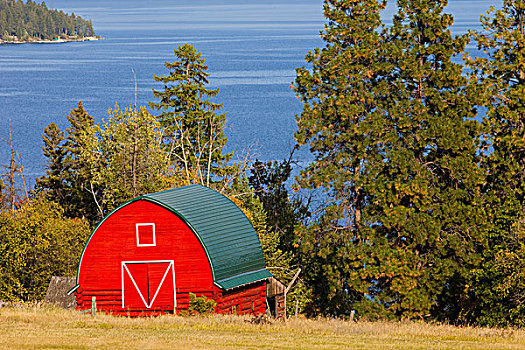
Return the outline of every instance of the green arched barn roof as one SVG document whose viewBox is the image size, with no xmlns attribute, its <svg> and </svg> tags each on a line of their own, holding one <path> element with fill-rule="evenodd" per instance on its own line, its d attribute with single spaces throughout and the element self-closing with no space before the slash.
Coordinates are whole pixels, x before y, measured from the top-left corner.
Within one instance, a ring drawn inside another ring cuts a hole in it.
<svg viewBox="0 0 525 350">
<path fill-rule="evenodd" d="M 259 239 L 249 220 L 244 214 L 233 202 L 223 195 L 209 188 L 199 185 L 191 185 L 183 187 L 141 196 L 136 199 L 149 200 L 159 204 L 178 215 L 193 231 L 200 240 L 207 254 L 210 263 L 215 284 L 224 289 L 228 289 L 267 278 L 273 276 L 266 270 L 264 258 Z"/>
</svg>

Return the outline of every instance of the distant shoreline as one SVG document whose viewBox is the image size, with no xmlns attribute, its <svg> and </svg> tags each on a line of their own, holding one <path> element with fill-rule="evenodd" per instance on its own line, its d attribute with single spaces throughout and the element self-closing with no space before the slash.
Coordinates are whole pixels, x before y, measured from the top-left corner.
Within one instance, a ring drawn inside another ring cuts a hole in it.
<svg viewBox="0 0 525 350">
<path fill-rule="evenodd" d="M 0 39 L 0 45 L 5 45 L 28 44 L 50 44 L 59 43 L 76 42 L 93 41 L 104 40 L 104 38 L 99 36 L 91 36 L 87 37 L 80 37 L 82 38 L 74 37 L 54 39 L 50 39 L 44 40 L 36 38 L 32 38 L 28 40 L 19 40 L 16 38 L 8 41 Z"/>
</svg>

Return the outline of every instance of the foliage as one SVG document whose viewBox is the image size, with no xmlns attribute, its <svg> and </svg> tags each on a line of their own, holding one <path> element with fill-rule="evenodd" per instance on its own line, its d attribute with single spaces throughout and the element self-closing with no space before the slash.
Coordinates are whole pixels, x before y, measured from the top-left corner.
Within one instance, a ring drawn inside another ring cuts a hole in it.
<svg viewBox="0 0 525 350">
<path fill-rule="evenodd" d="M 65 203 L 68 195 L 66 185 L 68 170 L 65 160 L 67 152 L 63 145 L 65 141 L 64 132 L 60 130 L 55 123 L 51 123 L 44 129 L 43 138 L 44 146 L 42 147 L 43 155 L 47 158 L 46 171 L 46 175 L 36 179 L 36 188 L 47 189 L 47 196 L 54 199 L 57 203 Z"/>
<path fill-rule="evenodd" d="M 204 295 L 197 297 L 196 294 L 189 292 L 189 307 L 188 311 L 190 315 L 197 314 L 209 314 L 214 312 L 216 307 L 216 301 L 208 298 Z"/>
<path fill-rule="evenodd" d="M 97 187 L 101 188 L 97 201 L 101 208 L 104 215 L 126 201 L 143 194 L 156 192 L 166 187 L 167 157 L 161 148 L 162 136 L 160 126 L 154 117 L 142 106 L 139 111 L 129 108 L 122 111 L 116 104 L 115 109 L 109 111 L 109 119 L 102 124 L 99 130 L 99 137 L 90 153 L 100 155 L 100 159 L 95 159 L 91 164 L 91 170 Z"/>
<path fill-rule="evenodd" d="M 91 21 L 87 21 L 78 16 L 73 13 L 69 15 L 61 11 L 48 9 L 44 2 L 40 4 L 33 1 L 24 2 L 19 0 L 0 0 L 0 31 L 3 40 L 9 41 L 18 40 L 26 40 L 30 38 L 47 39 L 51 39 L 58 38 L 62 36 L 78 36 L 82 37 L 95 35 Z"/>
<path fill-rule="evenodd" d="M 474 99 L 462 74 L 462 66 L 451 62 L 452 58 L 464 50 L 467 39 L 450 35 L 451 16 L 443 13 L 447 1 L 399 1 L 392 28 L 383 29 L 379 15 L 386 3 L 375 1 L 325 1 L 325 15 L 329 21 L 322 36 L 326 46 L 309 54 L 306 59 L 313 67 L 311 72 L 304 68 L 297 69 L 295 91 L 305 106 L 298 120 L 297 143 L 309 146 L 316 159 L 303 173 L 298 185 L 308 188 L 322 188 L 324 205 L 315 220 L 301 231 L 302 264 L 310 269 L 306 273 L 319 301 L 320 311 L 326 314 L 348 314 L 352 308 L 372 302 L 379 304 L 385 315 L 404 318 L 446 317 L 458 312 L 454 308 L 461 300 L 469 269 L 478 263 L 477 244 L 481 240 L 478 223 L 484 218 L 478 193 L 482 178 L 478 167 L 477 146 L 479 135 Z"/>
<path fill-rule="evenodd" d="M 296 140 L 298 146 L 309 145 L 315 159 L 302 173 L 297 185 L 305 189 L 322 188 L 322 201 L 325 205 L 321 215 L 313 223 L 298 228 L 301 265 L 305 267 L 304 275 L 313 287 L 314 296 L 318 303 L 313 313 L 344 314 L 350 311 L 352 303 L 366 292 L 367 285 L 354 270 L 363 265 L 363 254 L 357 253 L 364 248 L 361 242 L 362 211 L 365 201 L 361 166 L 368 161 L 365 157 L 374 157 L 380 153 L 373 140 L 368 140 L 363 136 L 378 134 L 370 130 L 374 127 L 382 126 L 380 115 L 374 111 L 378 85 L 375 81 L 382 68 L 379 60 L 381 43 L 379 14 L 385 5 L 376 1 L 351 2 L 346 1 L 325 1 L 324 14 L 328 21 L 321 36 L 327 45 L 322 50 L 316 49 L 306 56 L 306 61 L 313 66 L 311 71 L 303 67 L 298 69 L 294 89 L 304 105 L 302 113 L 297 119 L 298 129 Z M 352 289 L 347 288 L 350 282 Z"/>
<path fill-rule="evenodd" d="M 265 163 L 256 160 L 252 165 L 248 179 L 250 187 L 262 203 L 267 216 L 266 221 L 267 226 L 270 231 L 279 236 L 279 248 L 285 251 L 294 251 L 295 235 L 295 227 L 309 216 L 308 207 L 308 201 L 298 197 L 293 198 L 288 191 L 287 183 L 290 178 L 293 165 L 292 160 L 293 152 L 289 159 L 281 162 L 275 161 L 269 161 Z"/>
<path fill-rule="evenodd" d="M 268 221 L 267 212 L 262 201 L 249 185 L 251 181 L 244 175 L 236 178 L 226 194 L 243 212 L 250 221 L 258 236 L 262 249 L 265 261 L 265 266 L 278 280 L 286 285 L 290 282 L 298 268 L 295 262 L 294 251 L 282 249 L 282 240 L 283 238 L 282 231 L 274 230 L 269 226 Z M 312 307 L 313 301 L 311 293 L 308 287 L 300 277 L 291 290 L 287 297 L 287 310 L 288 314 L 294 314 L 296 300 L 299 300 L 299 312 L 303 313 L 307 309 Z"/>
<path fill-rule="evenodd" d="M 282 251 L 279 247 L 280 245 L 280 238 L 279 234 L 268 229 L 267 224 L 267 215 L 259 198 L 255 196 L 249 186 L 246 176 L 242 176 L 236 179 L 226 194 L 243 212 L 250 221 L 260 240 L 265 260 L 266 265 L 273 272 L 272 268 L 276 270 L 277 277 L 281 277 L 282 271 L 291 268 L 291 253 Z"/>
<path fill-rule="evenodd" d="M 45 128 L 43 136 L 44 144 L 43 151 L 47 159 L 46 174 L 36 180 L 36 191 L 45 192 L 48 199 L 57 202 L 64 208 L 66 216 L 72 218 L 86 218 L 94 224 L 101 217 L 95 198 L 100 189 L 95 187 L 93 175 L 90 169 L 96 155 L 91 151 L 94 149 L 93 144 L 96 140 L 97 128 L 94 122 L 94 118 L 86 112 L 81 101 L 79 101 L 76 108 L 72 109 L 67 118 L 71 125 L 63 133 L 53 122 Z"/>
<path fill-rule="evenodd" d="M 476 319 L 477 323 L 490 326 L 517 326 L 521 327 L 525 326 L 525 219 L 522 218 L 512 226 L 510 233 L 506 236 L 505 243 L 498 246 L 498 250 L 494 254 L 494 260 L 490 262 L 486 262 L 484 266 L 489 270 L 476 272 L 483 277 L 490 276 L 490 286 L 486 283 L 480 284 L 485 288 L 490 287 L 482 292 L 485 299 L 483 307 L 491 307 L 482 310 Z M 477 292 L 481 292 L 479 286 Z"/>
<path fill-rule="evenodd" d="M 324 14 L 328 21 L 322 36 L 327 46 L 321 50 L 317 48 L 306 56 L 306 61 L 313 66 L 311 72 L 304 67 L 298 69 L 294 89 L 304 105 L 301 115 L 297 118 L 298 130 L 296 140 L 298 146 L 309 145 L 315 159 L 302 173 L 297 186 L 307 189 L 322 188 L 325 205 L 321 215 L 308 226 L 299 227 L 297 233 L 299 237 L 301 265 L 305 267 L 304 273 L 318 302 L 312 313 L 343 314 L 350 311 L 352 303 L 365 293 L 367 286 L 353 270 L 363 265 L 363 255 L 358 255 L 358 250 L 363 249 L 360 239 L 362 209 L 365 201 L 361 165 L 367 161 L 364 157 L 379 154 L 379 150 L 374 148 L 374 140 L 366 141 L 364 128 L 377 126 L 371 122 L 377 118 L 377 125 L 381 125 L 379 117 L 374 111 L 377 85 L 374 81 L 381 68 L 380 56 L 381 38 L 379 30 L 381 26 L 379 14 L 385 5 L 376 1 L 350 2 L 346 1 L 325 1 Z M 347 288 L 352 283 L 352 289 Z"/>
<path fill-rule="evenodd" d="M 484 121 L 485 140 L 482 165 L 487 175 L 485 190 L 485 205 L 487 212 L 486 222 L 489 227 L 486 238 L 488 246 L 483 251 L 483 264 L 472 272 L 475 282 L 469 287 L 468 306 L 462 312 L 462 319 L 466 322 L 476 322 L 486 325 L 524 325 L 525 315 L 520 294 L 524 291 L 517 281 L 513 284 L 509 281 L 520 276 L 523 264 L 518 256 L 523 253 L 523 215 L 525 195 L 525 103 L 525 91 L 525 3 L 517 0 L 504 0 L 502 9 L 496 10 L 492 8 L 481 20 L 484 31 L 472 34 L 477 41 L 478 49 L 485 53 L 485 57 L 473 59 L 469 58 L 467 62 L 475 75 L 483 95 L 486 114 Z"/>
<path fill-rule="evenodd" d="M 92 153 L 93 145 L 96 139 L 97 127 L 94 122 L 94 118 L 86 112 L 83 106 L 82 101 L 78 101 L 77 108 L 71 110 L 67 118 L 71 126 L 65 130 L 67 135 L 64 145 L 66 152 L 65 162 L 68 170 L 67 177 L 70 195 L 69 202 L 65 207 L 70 217 L 88 218 L 92 223 L 102 218 L 98 211 L 94 198 L 99 189 L 94 187 L 94 181 L 90 166 L 93 162 L 93 159 L 96 155 Z"/>
<path fill-rule="evenodd" d="M 151 107 L 162 112 L 158 117 L 163 130 L 165 142 L 164 146 L 175 172 L 179 172 L 187 184 L 194 183 L 200 183 L 209 187 L 215 176 L 224 176 L 233 169 L 226 165 L 232 156 L 231 152 L 223 155 L 222 151 L 227 141 L 223 131 L 226 114 L 217 115 L 216 112 L 222 108 L 223 104 L 214 103 L 210 100 L 218 95 L 219 89 L 211 89 L 207 88 L 209 74 L 204 59 L 198 51 L 191 44 L 184 44 L 174 50 L 175 62 L 165 62 L 165 67 L 169 70 L 169 75 L 154 77 L 155 81 L 165 84 L 163 90 L 153 90 L 154 97 L 158 99 L 158 103 L 150 102 Z"/>
<path fill-rule="evenodd" d="M 52 123 L 44 131 L 44 154 L 48 160 L 46 174 L 37 180 L 37 191 L 44 191 L 48 199 L 56 201 L 65 208 L 65 216 L 70 217 L 86 218 L 94 224 L 119 205 L 139 195 L 158 191 L 163 189 L 173 181 L 167 176 L 166 155 L 161 148 L 162 136 L 158 122 L 143 106 L 138 110 L 129 108 L 122 111 L 117 105 L 109 111 L 109 118 L 100 125 L 95 124 L 94 118 L 86 112 L 81 101 L 68 117 L 71 126 L 62 132 Z"/>
<path fill-rule="evenodd" d="M 51 276 L 73 276 L 76 272 L 77 262 L 85 242 L 90 232 L 88 222 L 76 219 L 63 219 L 63 209 L 55 203 L 48 201 L 42 196 L 36 196 L 29 202 L 23 204 L 14 212 L 8 211 L 0 212 L 0 297 L 4 301 L 27 300 L 41 300 L 44 296 Z"/>
</svg>

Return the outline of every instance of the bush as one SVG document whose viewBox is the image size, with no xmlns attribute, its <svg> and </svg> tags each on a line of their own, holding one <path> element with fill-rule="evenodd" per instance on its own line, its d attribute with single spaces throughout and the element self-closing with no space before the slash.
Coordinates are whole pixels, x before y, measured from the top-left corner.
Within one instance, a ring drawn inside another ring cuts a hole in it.
<svg viewBox="0 0 525 350">
<path fill-rule="evenodd" d="M 198 297 L 193 293 L 189 292 L 189 297 L 190 301 L 189 306 L 189 311 L 188 309 L 190 315 L 195 314 L 207 314 L 215 312 L 216 304 L 216 300 L 210 299 L 203 295 Z"/>
<path fill-rule="evenodd" d="M 86 240 L 90 232 L 90 228 L 86 221 L 75 219 L 64 219 L 62 209 L 57 203 L 50 202 L 41 197 L 35 197 L 29 202 L 23 203 L 18 210 L 0 212 L 0 299 L 7 301 L 18 301 L 41 300 L 45 295 L 50 278 L 54 275 L 59 276 L 74 276 L 76 273 L 78 261 Z"/>
</svg>

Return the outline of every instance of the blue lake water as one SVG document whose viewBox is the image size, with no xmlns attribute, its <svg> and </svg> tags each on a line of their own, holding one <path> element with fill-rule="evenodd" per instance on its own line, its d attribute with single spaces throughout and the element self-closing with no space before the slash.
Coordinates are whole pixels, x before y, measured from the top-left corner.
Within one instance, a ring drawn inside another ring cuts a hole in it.
<svg viewBox="0 0 525 350">
<path fill-rule="evenodd" d="M 45 2 L 50 7 L 78 14 L 93 21 L 95 31 L 106 39 L 101 41 L 80 43 L 5 45 L 0 47 L 0 139 L 8 139 L 8 124 L 11 119 L 15 147 L 22 157 L 27 175 L 33 179 L 44 172 L 41 135 L 46 125 L 53 121 L 63 128 L 67 127 L 66 115 L 81 99 L 87 111 L 99 121 L 106 116 L 106 111 L 116 103 L 124 107 L 134 102 L 134 83 L 132 69 L 136 72 L 138 85 L 138 105 L 145 105 L 152 97 L 153 75 L 165 75 L 164 60 L 173 60 L 173 51 L 179 44 L 190 42 L 205 56 L 211 74 L 210 85 L 221 89 L 217 100 L 224 103 L 224 111 L 227 115 L 228 150 L 241 153 L 252 144 L 256 145 L 258 158 L 265 160 L 286 158 L 293 147 L 294 116 L 301 112 L 301 105 L 289 87 L 295 76 L 295 68 L 304 65 L 304 56 L 309 50 L 323 45 L 318 35 L 324 24 L 321 0 L 294 0 L 246 1 L 234 0 L 152 1 L 50 0 Z M 452 0 L 447 9 L 457 19 L 452 31 L 462 33 L 471 28 L 479 28 L 479 14 L 485 12 L 491 3 L 499 7 L 500 2 Z M 0 145 L 0 164 L 8 163 L 9 149 L 3 141 Z M 300 161 L 307 162 L 311 157 L 304 149 L 297 156 Z M 386 23 L 395 9 L 391 1 L 385 14 Z"/>
</svg>

